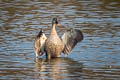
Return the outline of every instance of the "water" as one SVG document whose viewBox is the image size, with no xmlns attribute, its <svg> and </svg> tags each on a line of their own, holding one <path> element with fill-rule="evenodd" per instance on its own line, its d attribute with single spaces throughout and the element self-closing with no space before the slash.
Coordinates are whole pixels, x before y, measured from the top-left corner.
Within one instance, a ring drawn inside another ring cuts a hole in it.
<svg viewBox="0 0 120 80">
<path fill-rule="evenodd" d="M 42 80 L 69 80 L 84 80 L 82 79 L 89 80 L 120 80 L 120 1 L 118 0 L 82 0 L 33 0 L 35 1 L 29 0 L 0 0 L 0 80 L 17 80 L 24 79 L 31 80 L 29 79 Z M 79 29 L 83 32 L 84 36 L 84 40 L 75 47 L 68 57 L 57 58 L 50 61 L 45 61 L 45 55 L 39 59 L 35 59 L 35 56 L 33 48 L 33 43 L 34 39 L 40 28 L 43 28 L 48 36 L 51 29 L 51 21 L 53 17 L 58 17 L 60 24 L 65 25 L 62 27 L 57 27 L 57 31 L 59 32 L 59 35 L 62 35 L 65 29 L 65 28 L 72 27 Z"/>
</svg>

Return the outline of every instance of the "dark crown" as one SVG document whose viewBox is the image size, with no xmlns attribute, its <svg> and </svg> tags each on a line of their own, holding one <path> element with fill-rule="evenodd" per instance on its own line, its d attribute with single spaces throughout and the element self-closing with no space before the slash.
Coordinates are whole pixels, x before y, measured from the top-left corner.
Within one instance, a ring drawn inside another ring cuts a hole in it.
<svg viewBox="0 0 120 80">
<path fill-rule="evenodd" d="M 53 18 L 52 23 L 53 24 L 58 24 L 57 18 Z"/>
</svg>

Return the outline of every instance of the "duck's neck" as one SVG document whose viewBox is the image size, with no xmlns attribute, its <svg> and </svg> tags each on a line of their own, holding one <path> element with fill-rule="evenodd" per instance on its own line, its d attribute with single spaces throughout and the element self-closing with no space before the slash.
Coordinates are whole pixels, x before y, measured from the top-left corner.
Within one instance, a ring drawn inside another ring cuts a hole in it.
<svg viewBox="0 0 120 80">
<path fill-rule="evenodd" d="M 51 35 L 57 35 L 56 28 L 55 30 L 56 24 L 53 24 L 52 26 Z"/>
</svg>

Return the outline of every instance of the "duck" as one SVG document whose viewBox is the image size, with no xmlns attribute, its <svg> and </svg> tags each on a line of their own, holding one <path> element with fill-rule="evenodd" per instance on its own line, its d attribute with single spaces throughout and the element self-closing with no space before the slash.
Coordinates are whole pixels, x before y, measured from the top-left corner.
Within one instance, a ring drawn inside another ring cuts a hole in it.
<svg viewBox="0 0 120 80">
<path fill-rule="evenodd" d="M 83 34 L 81 30 L 79 29 L 70 28 L 66 30 L 65 31 L 61 38 L 59 36 L 56 30 L 56 27 L 61 25 L 59 24 L 57 18 L 53 18 L 52 21 L 52 28 L 50 34 L 51 35 L 47 38 L 43 30 L 41 28 L 40 31 L 36 37 L 34 41 L 34 49 L 36 57 L 36 58 L 43 55 L 44 53 L 46 54 L 46 58 L 48 59 L 61 57 L 62 52 L 66 57 L 69 53 L 70 53 L 77 44 L 78 43 L 82 41 L 83 39 Z"/>
</svg>

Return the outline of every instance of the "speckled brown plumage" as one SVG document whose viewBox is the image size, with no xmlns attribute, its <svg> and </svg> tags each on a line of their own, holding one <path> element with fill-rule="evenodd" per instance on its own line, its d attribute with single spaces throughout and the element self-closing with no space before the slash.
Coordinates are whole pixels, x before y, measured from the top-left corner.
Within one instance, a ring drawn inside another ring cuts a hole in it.
<svg viewBox="0 0 120 80">
<path fill-rule="evenodd" d="M 64 45 L 60 39 L 57 35 L 52 35 L 46 40 L 45 45 L 46 56 L 49 60 L 51 57 L 61 57 L 61 53 L 64 48 Z"/>
<path fill-rule="evenodd" d="M 39 33 L 36 40 L 35 41 L 35 45 L 34 43 L 35 49 L 35 51 L 37 55 L 36 56 L 36 57 L 40 55 L 39 54 L 43 53 L 42 54 L 45 52 L 46 54 L 46 58 L 49 59 L 53 58 L 54 57 L 61 57 L 61 55 L 62 51 L 65 55 L 68 55 L 72 50 L 75 46 L 76 44 L 82 40 L 83 40 L 83 35 L 81 31 L 77 29 L 70 29 L 66 30 L 66 31 L 63 35 L 61 39 L 59 37 L 57 33 L 55 28 L 58 24 L 57 18 L 53 18 L 52 23 L 52 29 L 49 37 L 47 38 L 44 33 Z"/>
</svg>

